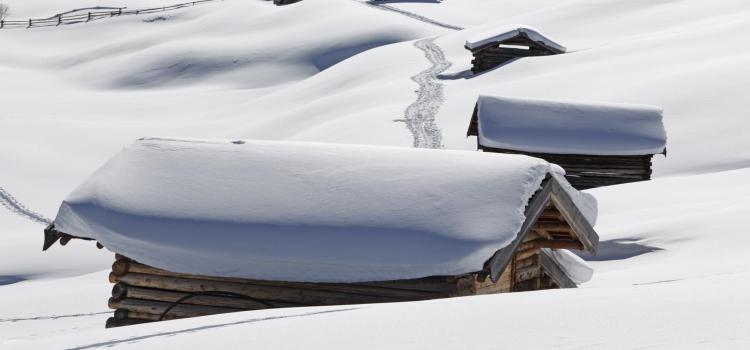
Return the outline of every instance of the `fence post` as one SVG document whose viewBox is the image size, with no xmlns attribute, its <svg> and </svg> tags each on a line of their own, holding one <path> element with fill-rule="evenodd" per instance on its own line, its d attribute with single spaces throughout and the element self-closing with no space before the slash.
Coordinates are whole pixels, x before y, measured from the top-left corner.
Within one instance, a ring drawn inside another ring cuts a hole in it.
<svg viewBox="0 0 750 350">
<path fill-rule="evenodd" d="M 4 20 L 0 20 L 0 29 L 4 28 Z"/>
<path fill-rule="evenodd" d="M 31 28 L 32 26 L 32 19 L 30 18 L 28 22 L 28 27 L 26 28 Z"/>
<path fill-rule="evenodd" d="M 122 14 L 122 8 L 119 8 L 118 15 L 119 16 L 123 15 Z"/>
<path fill-rule="evenodd" d="M 89 22 L 90 21 L 92 16 L 91 17 L 91 12 L 88 12 L 88 16 L 86 22 Z"/>
<path fill-rule="evenodd" d="M 62 21 L 62 16 L 63 15 L 59 14 L 56 16 L 58 17 L 58 21 L 57 26 L 61 25 Z"/>
</svg>

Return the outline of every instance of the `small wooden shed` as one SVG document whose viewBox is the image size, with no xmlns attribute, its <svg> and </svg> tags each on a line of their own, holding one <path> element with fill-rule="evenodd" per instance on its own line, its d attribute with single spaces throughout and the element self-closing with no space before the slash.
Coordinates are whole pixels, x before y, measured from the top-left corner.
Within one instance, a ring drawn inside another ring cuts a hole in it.
<svg viewBox="0 0 750 350">
<path fill-rule="evenodd" d="M 578 190 L 648 180 L 652 173 L 652 159 L 655 154 L 666 154 L 666 138 L 661 109 L 653 106 L 610 104 L 599 104 L 521 99 L 491 96 L 479 96 L 468 126 L 467 136 L 477 136 L 477 149 L 487 152 L 514 154 L 523 154 L 544 159 L 565 169 L 567 180 Z"/>
<path fill-rule="evenodd" d="M 476 74 L 483 72 L 515 59 L 523 57 L 552 55 L 566 53 L 566 48 L 535 29 L 520 25 L 512 25 L 494 29 L 471 37 L 465 42 L 465 48 L 473 53 L 472 72 Z"/>
<path fill-rule="evenodd" d="M 246 310 L 285 307 L 412 301 L 460 296 L 571 287 L 590 277 L 590 267 L 566 249 L 595 252 L 599 239 L 593 228 L 597 204 L 591 195 L 578 192 L 546 161 L 525 156 L 401 148 L 257 141 L 226 143 L 189 140 L 143 139 L 125 149 L 96 172 L 64 201 L 53 224 L 45 230 L 45 250 L 59 240 L 91 239 L 117 254 L 109 279 L 114 285 L 108 306 L 116 311 L 107 323 L 109 327 Z"/>
</svg>

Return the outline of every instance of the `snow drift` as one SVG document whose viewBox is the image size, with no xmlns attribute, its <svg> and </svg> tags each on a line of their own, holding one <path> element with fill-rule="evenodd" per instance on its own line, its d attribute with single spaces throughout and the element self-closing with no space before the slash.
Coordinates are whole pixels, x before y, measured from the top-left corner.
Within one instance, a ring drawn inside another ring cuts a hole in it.
<svg viewBox="0 0 750 350">
<path fill-rule="evenodd" d="M 494 42 L 504 41 L 522 34 L 528 37 L 531 40 L 543 44 L 560 52 L 566 52 L 566 47 L 558 43 L 554 40 L 537 30 L 527 26 L 515 24 L 513 25 L 505 25 L 497 28 L 493 28 L 481 33 L 473 35 L 466 40 L 465 47 L 468 49 L 475 49 Z"/>
</svg>

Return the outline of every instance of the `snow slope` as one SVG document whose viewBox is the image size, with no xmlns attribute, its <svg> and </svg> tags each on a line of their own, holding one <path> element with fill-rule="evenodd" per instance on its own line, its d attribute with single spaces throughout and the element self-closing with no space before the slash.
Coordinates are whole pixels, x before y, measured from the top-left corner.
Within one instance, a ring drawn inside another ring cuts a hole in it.
<svg viewBox="0 0 750 350">
<path fill-rule="evenodd" d="M 599 201 L 600 255 L 586 258 L 595 269 L 594 278 L 580 289 L 360 307 L 354 310 L 295 316 L 340 308 L 272 310 L 173 322 L 127 329 L 102 330 L 109 288 L 104 271 L 111 262 L 111 255 L 81 241 L 40 254 L 41 226 L 6 210 L 0 211 L 0 348 L 135 348 L 205 344 L 300 348 L 330 347 L 493 348 L 504 345 L 527 348 L 750 348 L 747 299 L 749 262 L 744 251 L 748 241 L 740 221 L 748 212 L 750 149 L 745 90 L 750 77 L 750 48 L 741 40 L 750 30 L 750 7 L 746 0 L 603 1 L 501 0 L 390 1 L 387 5 L 466 30 L 459 31 L 349 0 L 307 0 L 281 8 L 259 0 L 229 0 L 170 13 L 166 21 L 143 22 L 151 16 L 114 18 L 80 25 L 30 30 L 0 30 L 0 131 L 0 186 L 35 211 L 49 217 L 74 186 L 123 146 L 144 135 L 233 139 L 282 139 L 412 147 L 414 138 L 402 120 L 407 108 L 418 99 L 419 84 L 410 79 L 433 65 L 413 42 L 431 37 L 452 66 L 439 75 L 444 100 L 433 116 L 444 149 L 472 149 L 475 143 L 464 136 L 477 95 L 486 94 L 511 97 L 654 105 L 662 107 L 669 140 L 669 156 L 655 158 L 655 181 L 593 190 Z M 569 49 L 567 54 L 522 59 L 475 77 L 469 76 L 470 54 L 462 47 L 471 36 L 510 23 L 523 23 L 547 33 Z M 18 16 L 42 16 L 89 4 L 137 7 L 147 2 L 120 0 L 99 4 L 81 0 L 4 0 Z M 503 341 L 488 341 L 485 332 Z M 551 333 L 540 337 L 540 326 Z"/>
</svg>

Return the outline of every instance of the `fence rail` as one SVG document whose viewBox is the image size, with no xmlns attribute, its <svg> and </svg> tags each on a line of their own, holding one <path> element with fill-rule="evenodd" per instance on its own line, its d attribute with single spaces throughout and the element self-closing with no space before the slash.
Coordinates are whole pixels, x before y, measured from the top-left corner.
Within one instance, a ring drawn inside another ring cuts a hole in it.
<svg viewBox="0 0 750 350">
<path fill-rule="evenodd" d="M 4 20 L 0 21 L 0 29 L 46 27 L 89 22 L 95 20 L 106 18 L 128 15 L 135 15 L 155 13 L 171 11 L 187 7 L 191 7 L 196 5 L 211 2 L 222 1 L 224 0 L 200 0 L 167 6 L 151 8 L 130 10 L 126 8 L 110 8 L 104 11 L 97 8 L 93 11 L 86 11 L 90 9 L 79 9 L 57 14 L 51 17 L 36 19 L 30 18 L 27 20 Z"/>
</svg>

